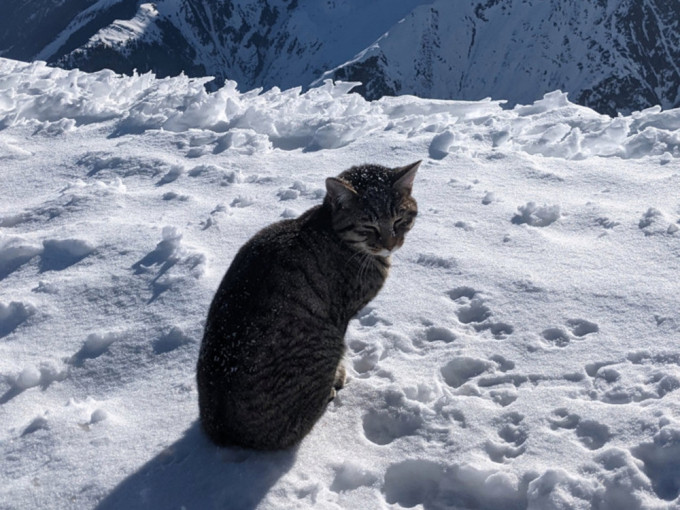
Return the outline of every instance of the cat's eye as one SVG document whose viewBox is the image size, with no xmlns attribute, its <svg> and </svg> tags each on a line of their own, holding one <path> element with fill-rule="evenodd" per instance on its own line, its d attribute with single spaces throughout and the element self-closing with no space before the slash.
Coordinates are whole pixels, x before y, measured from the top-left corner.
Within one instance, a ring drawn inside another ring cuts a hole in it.
<svg viewBox="0 0 680 510">
<path fill-rule="evenodd" d="M 394 221 L 393 225 L 393 229 L 395 230 L 408 228 L 412 222 L 412 218 L 408 217 L 400 217 Z"/>
<path fill-rule="evenodd" d="M 362 233 L 370 234 L 376 236 L 380 236 L 380 231 L 376 225 L 372 224 L 363 224 L 360 229 Z"/>
</svg>

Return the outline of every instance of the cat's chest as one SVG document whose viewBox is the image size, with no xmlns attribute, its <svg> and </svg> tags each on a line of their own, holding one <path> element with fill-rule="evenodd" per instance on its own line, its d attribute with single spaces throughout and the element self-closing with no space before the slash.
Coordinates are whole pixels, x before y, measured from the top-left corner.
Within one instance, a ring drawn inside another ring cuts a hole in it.
<svg viewBox="0 0 680 510">
<path fill-rule="evenodd" d="M 371 256 L 355 256 L 355 260 L 344 258 L 339 263 L 343 265 L 343 270 L 339 272 L 338 286 L 342 288 L 348 302 L 362 306 L 373 298 L 378 293 L 385 281 L 388 273 L 389 266 L 377 261 Z"/>
</svg>

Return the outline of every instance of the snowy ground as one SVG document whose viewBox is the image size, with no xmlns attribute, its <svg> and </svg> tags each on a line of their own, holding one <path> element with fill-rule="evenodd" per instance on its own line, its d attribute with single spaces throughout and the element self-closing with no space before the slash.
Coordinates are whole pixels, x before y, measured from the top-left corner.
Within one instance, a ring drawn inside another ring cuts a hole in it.
<svg viewBox="0 0 680 510">
<path fill-rule="evenodd" d="M 208 96 L 199 81 L 56 70 L 0 58 L 0 508 L 375 509 L 680 509 L 680 111 L 650 110 L 613 120 L 572 104 L 559 91 L 534 104 L 505 110 L 495 101 L 467 103 L 400 97 L 368 103 L 343 84 L 312 90 L 239 94 L 232 83 Z M 347 336 L 349 381 L 309 436 L 293 451 L 270 454 L 215 448 L 199 433 L 194 368 L 204 320 L 211 297 L 237 248 L 263 225 L 298 214 L 321 200 L 324 178 L 361 162 L 402 165 L 424 158 L 414 189 L 421 212 L 381 294 L 351 324 Z"/>
</svg>

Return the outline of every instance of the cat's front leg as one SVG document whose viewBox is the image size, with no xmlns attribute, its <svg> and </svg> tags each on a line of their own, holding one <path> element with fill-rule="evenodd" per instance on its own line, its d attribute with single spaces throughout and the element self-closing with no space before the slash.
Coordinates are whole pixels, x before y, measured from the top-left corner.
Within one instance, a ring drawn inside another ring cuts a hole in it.
<svg viewBox="0 0 680 510">
<path fill-rule="evenodd" d="M 338 390 L 342 389 L 344 387 L 346 379 L 346 371 L 343 360 L 341 360 L 336 370 L 335 377 L 333 385 L 333 389 Z"/>
<path fill-rule="evenodd" d="M 336 369 L 335 378 L 329 395 L 328 402 L 330 402 L 336 397 L 337 391 L 341 389 L 344 385 L 346 380 L 346 370 L 343 361 L 341 361 Z"/>
</svg>

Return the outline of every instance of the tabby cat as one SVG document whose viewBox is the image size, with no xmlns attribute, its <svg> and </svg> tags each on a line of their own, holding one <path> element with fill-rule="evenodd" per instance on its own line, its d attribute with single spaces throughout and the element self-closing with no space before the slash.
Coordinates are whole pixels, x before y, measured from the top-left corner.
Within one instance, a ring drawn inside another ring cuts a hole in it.
<svg viewBox="0 0 680 510">
<path fill-rule="evenodd" d="M 403 244 L 405 235 L 413 225 L 417 210 L 417 203 L 411 196 L 412 186 L 420 161 L 394 170 L 376 165 L 356 166 L 326 180 L 326 195 L 323 203 L 305 212 L 298 218 L 280 221 L 261 230 L 240 249 L 217 290 L 208 313 L 197 369 L 200 416 L 204 431 L 219 446 L 233 445 L 264 450 L 284 449 L 297 443 L 308 433 L 345 381 L 345 370 L 342 364 L 345 333 L 349 320 L 377 294 L 387 277 L 391 254 Z"/>
</svg>

